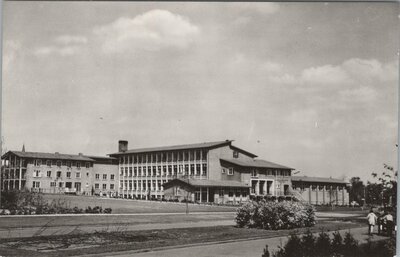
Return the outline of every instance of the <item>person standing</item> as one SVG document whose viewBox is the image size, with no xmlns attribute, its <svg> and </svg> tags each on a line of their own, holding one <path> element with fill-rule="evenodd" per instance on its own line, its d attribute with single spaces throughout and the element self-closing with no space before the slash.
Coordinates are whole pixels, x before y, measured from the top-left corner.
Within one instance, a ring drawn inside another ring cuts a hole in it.
<svg viewBox="0 0 400 257">
<path fill-rule="evenodd" d="M 372 235 L 374 227 L 376 223 L 377 217 L 373 211 L 372 208 L 367 216 L 367 219 L 369 227 L 368 234 L 371 235 Z"/>
</svg>

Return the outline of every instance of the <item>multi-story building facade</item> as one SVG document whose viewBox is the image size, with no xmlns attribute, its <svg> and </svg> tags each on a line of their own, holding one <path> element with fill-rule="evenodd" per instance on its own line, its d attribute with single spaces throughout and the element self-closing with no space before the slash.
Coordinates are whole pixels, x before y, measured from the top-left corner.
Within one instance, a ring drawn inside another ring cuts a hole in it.
<svg viewBox="0 0 400 257">
<path fill-rule="evenodd" d="M 118 172 L 118 167 L 115 159 L 108 157 L 89 157 L 82 154 L 75 155 L 54 153 L 27 152 L 23 151 L 9 151 L 2 156 L 2 190 L 25 189 L 47 193 L 67 193 L 91 195 L 96 193 L 100 193 L 100 190 L 96 190 L 94 182 L 96 179 L 96 172 L 107 173 L 107 176 L 113 175 L 115 179 Z M 113 194 L 115 190 L 110 190 L 109 182 L 107 180 L 107 190 L 102 190 L 108 194 Z"/>
<path fill-rule="evenodd" d="M 120 178 L 119 195 L 125 198 L 131 198 L 135 197 L 145 199 L 166 197 L 182 199 L 186 197 L 187 189 L 191 189 L 189 200 L 204 202 L 215 202 L 244 201 L 248 199 L 250 194 L 255 195 L 286 195 L 291 184 L 290 180 L 291 168 L 262 160 L 255 159 L 256 155 L 232 145 L 232 140 L 185 145 L 149 148 L 128 150 L 128 141 L 119 141 L 119 151 L 109 155 L 119 159 Z"/>
<path fill-rule="evenodd" d="M 307 177 L 291 177 L 292 168 L 260 159 L 254 154 L 232 145 L 232 140 L 194 144 L 136 149 L 128 150 L 128 141 L 119 141 L 118 153 L 109 154 L 110 157 L 92 156 L 80 154 L 76 155 L 64 154 L 17 151 L 10 151 L 2 156 L 2 168 L 1 172 L 2 190 L 25 189 L 47 193 L 66 193 L 142 199 L 163 198 L 181 200 L 186 199 L 194 202 L 235 203 L 246 201 L 251 197 L 270 196 L 294 196 L 301 200 L 314 204 L 332 204 L 341 205 L 348 204 L 349 198 L 345 187 L 347 183 L 338 179 Z"/>
</svg>

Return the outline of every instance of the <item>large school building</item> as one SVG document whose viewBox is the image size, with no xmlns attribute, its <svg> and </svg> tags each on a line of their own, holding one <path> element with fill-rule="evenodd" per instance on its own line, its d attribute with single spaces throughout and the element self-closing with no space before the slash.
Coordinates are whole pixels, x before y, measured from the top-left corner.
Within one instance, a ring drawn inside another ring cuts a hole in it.
<svg viewBox="0 0 400 257">
<path fill-rule="evenodd" d="M 250 195 L 286 195 L 290 186 L 291 168 L 263 160 L 256 159 L 256 155 L 232 145 L 232 140 L 185 145 L 128 150 L 128 142 L 120 141 L 119 152 L 109 155 L 119 160 L 120 180 L 119 194 L 126 198 L 172 198 L 180 200 L 185 199 L 198 202 L 214 202 L 218 203 L 247 201 Z"/>
<path fill-rule="evenodd" d="M 27 152 L 23 151 L 10 151 L 2 156 L 2 170 L 1 174 L 2 190 L 25 189 L 47 193 L 66 193 L 138 199 L 165 199 L 179 201 L 185 200 L 195 202 L 202 202 L 222 204 L 237 204 L 248 200 L 253 197 L 267 196 L 276 197 L 296 197 L 301 200 L 315 204 L 325 203 L 338 204 L 348 204 L 348 194 L 345 188 L 346 182 L 339 180 L 320 178 L 304 177 L 300 180 L 296 177 L 292 177 L 293 168 L 260 159 L 254 154 L 233 145 L 231 140 L 224 140 L 215 142 L 159 147 L 135 149 L 128 149 L 128 141 L 118 141 L 118 152 L 109 154 L 109 157 L 52 153 Z"/>
</svg>

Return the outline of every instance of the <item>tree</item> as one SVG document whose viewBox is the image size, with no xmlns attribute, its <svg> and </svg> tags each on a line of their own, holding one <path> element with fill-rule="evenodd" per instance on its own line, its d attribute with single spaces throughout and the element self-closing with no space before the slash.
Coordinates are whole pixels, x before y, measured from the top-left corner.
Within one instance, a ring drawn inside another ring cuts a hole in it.
<svg viewBox="0 0 400 257">
<path fill-rule="evenodd" d="M 396 207 L 397 199 L 397 178 L 398 172 L 394 170 L 394 168 L 393 167 L 386 164 L 383 164 L 384 170 L 379 176 L 378 173 L 372 173 L 373 178 L 378 178 L 378 182 L 373 185 L 371 182 L 371 186 L 376 192 L 373 193 L 377 194 L 375 193 L 380 193 L 380 202 L 385 206 L 391 206 Z"/>
<path fill-rule="evenodd" d="M 350 184 L 351 184 L 348 190 L 349 192 L 349 198 L 350 202 L 354 201 L 359 203 L 360 205 L 363 201 L 362 200 L 364 197 L 364 192 L 365 186 L 362 180 L 358 177 L 352 177 L 350 180 Z"/>
</svg>

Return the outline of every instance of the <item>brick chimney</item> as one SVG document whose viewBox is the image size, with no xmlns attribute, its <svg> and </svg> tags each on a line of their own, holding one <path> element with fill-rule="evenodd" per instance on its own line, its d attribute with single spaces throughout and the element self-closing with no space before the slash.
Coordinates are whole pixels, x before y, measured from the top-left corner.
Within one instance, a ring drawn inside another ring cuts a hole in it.
<svg viewBox="0 0 400 257">
<path fill-rule="evenodd" d="M 118 148 L 118 152 L 126 152 L 128 149 L 128 141 L 124 140 L 119 140 Z"/>
</svg>

